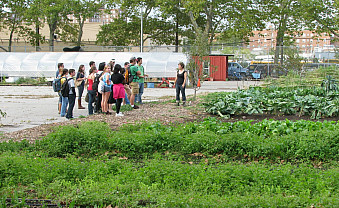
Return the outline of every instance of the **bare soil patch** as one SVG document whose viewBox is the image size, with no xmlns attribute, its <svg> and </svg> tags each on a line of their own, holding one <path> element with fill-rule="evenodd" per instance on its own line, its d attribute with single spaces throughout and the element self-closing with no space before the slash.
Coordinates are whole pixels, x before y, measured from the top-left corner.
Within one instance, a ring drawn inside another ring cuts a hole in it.
<svg viewBox="0 0 339 208">
<path fill-rule="evenodd" d="M 89 121 L 99 121 L 108 123 L 112 130 L 116 130 L 124 124 L 132 124 L 140 122 L 157 121 L 163 124 L 177 124 L 195 121 L 200 121 L 207 117 L 214 117 L 214 116 L 205 112 L 201 104 L 202 100 L 196 100 L 198 101 L 193 101 L 187 106 L 177 106 L 173 103 L 168 101 L 157 103 L 147 103 L 140 106 L 140 109 L 124 112 L 124 117 L 116 117 L 114 112 L 112 115 L 98 114 L 82 118 L 77 118 L 73 120 L 66 120 L 65 122 L 61 122 L 41 125 L 37 127 L 21 130 L 3 135 L 0 141 L 7 141 L 11 140 L 16 141 L 20 141 L 25 139 L 31 142 L 41 139 L 51 132 L 55 131 L 55 127 L 67 125 L 76 125 L 82 122 Z M 288 116 L 280 115 L 264 114 L 262 115 L 235 115 L 228 119 L 221 118 L 217 116 L 216 117 L 225 122 L 232 122 L 250 120 L 257 122 L 265 119 L 284 120 L 286 119 L 291 120 L 312 120 L 310 117 L 302 116 L 301 117 L 293 115 Z M 319 121 L 329 120 L 332 121 L 338 121 L 338 117 L 331 118 L 327 118 L 319 119 Z"/>
</svg>

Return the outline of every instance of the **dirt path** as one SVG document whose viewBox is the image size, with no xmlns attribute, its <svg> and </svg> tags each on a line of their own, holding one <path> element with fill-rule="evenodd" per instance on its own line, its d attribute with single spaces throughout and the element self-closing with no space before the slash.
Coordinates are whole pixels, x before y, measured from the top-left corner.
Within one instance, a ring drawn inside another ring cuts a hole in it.
<svg viewBox="0 0 339 208">
<path fill-rule="evenodd" d="M 198 101 L 196 102 L 191 102 L 191 105 L 186 107 L 180 106 L 175 106 L 175 104 L 167 101 L 168 102 L 147 103 L 140 106 L 140 109 L 129 111 L 124 112 L 125 117 L 116 117 L 114 113 L 110 115 L 99 114 L 90 116 L 83 118 L 79 118 L 72 120 L 67 120 L 63 122 L 52 123 L 50 124 L 45 124 L 35 127 L 13 132 L 4 134 L 1 140 L 4 141 L 12 140 L 17 141 L 24 140 L 33 141 L 42 138 L 52 131 L 57 127 L 63 125 L 75 125 L 82 122 L 87 121 L 100 121 L 108 123 L 112 129 L 116 129 L 124 124 L 141 122 L 150 121 L 158 121 L 164 124 L 175 123 L 183 123 L 189 121 L 201 120 L 205 117 L 209 116 L 209 114 L 205 113 L 202 108 L 198 105 Z"/>
</svg>

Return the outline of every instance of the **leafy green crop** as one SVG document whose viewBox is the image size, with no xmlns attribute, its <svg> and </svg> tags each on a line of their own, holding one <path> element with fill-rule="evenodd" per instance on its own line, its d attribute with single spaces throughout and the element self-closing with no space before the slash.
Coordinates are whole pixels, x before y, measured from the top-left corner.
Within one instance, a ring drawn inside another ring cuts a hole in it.
<svg viewBox="0 0 339 208">
<path fill-rule="evenodd" d="M 335 90 L 329 91 L 325 88 L 316 87 L 308 89 L 282 88 L 280 87 L 269 87 L 265 88 L 251 88 L 248 90 L 238 90 L 237 92 L 227 93 L 215 93 L 208 96 L 208 102 L 204 103 L 205 108 L 207 112 L 229 118 L 231 115 L 242 114 L 263 114 L 268 113 L 273 114 L 296 115 L 307 115 L 312 117 L 310 118 L 315 118 L 339 116 L 339 91 Z"/>
</svg>

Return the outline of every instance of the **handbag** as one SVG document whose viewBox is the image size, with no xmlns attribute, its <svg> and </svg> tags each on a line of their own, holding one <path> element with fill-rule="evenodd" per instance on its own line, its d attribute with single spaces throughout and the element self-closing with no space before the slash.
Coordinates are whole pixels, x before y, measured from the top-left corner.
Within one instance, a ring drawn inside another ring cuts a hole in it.
<svg viewBox="0 0 339 208">
<path fill-rule="evenodd" d="M 104 83 L 102 80 L 99 82 L 98 89 L 98 91 L 101 95 L 103 93 L 105 84 Z"/>
<path fill-rule="evenodd" d="M 75 80 L 75 87 L 79 87 L 82 83 L 83 80 L 77 81 L 79 80 Z"/>
<path fill-rule="evenodd" d="M 85 102 L 87 102 L 88 104 L 89 100 L 89 94 L 87 93 L 85 97 Z"/>
</svg>

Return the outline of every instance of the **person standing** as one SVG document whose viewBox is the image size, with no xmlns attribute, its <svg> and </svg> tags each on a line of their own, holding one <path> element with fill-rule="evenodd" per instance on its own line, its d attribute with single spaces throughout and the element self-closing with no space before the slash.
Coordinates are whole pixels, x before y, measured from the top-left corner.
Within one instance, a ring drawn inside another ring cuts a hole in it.
<svg viewBox="0 0 339 208">
<path fill-rule="evenodd" d="M 115 64 L 115 59 L 114 58 L 110 60 L 109 64 L 111 67 L 111 72 L 113 73 L 114 68 Z"/>
<path fill-rule="evenodd" d="M 135 102 L 139 102 L 137 103 L 142 104 L 142 95 L 144 91 L 144 77 L 148 77 L 149 76 L 144 73 L 144 67 L 142 65 L 143 61 L 142 63 L 142 59 L 143 58 L 139 57 L 136 59 L 137 65 L 137 66 L 140 72 L 139 81 L 138 80 L 139 84 L 139 92 L 137 96 L 136 94 Z"/>
<path fill-rule="evenodd" d="M 73 117 L 73 110 L 75 103 L 76 97 L 75 84 L 74 79 L 75 73 L 75 69 L 70 69 L 69 72 L 70 78 L 68 79 L 69 91 L 69 95 L 68 99 L 69 101 L 69 105 L 68 110 L 66 116 L 67 119 L 72 119 Z"/>
<path fill-rule="evenodd" d="M 111 90 L 108 101 L 108 110 L 109 112 L 111 108 L 112 110 L 112 104 L 115 103 L 115 99 L 113 97 L 113 85 L 111 85 Z M 111 75 L 113 75 L 113 72 L 115 64 L 115 59 L 111 59 L 109 63 L 107 64 L 110 66 L 111 70 Z"/>
<path fill-rule="evenodd" d="M 117 65 L 115 65 L 112 77 L 113 87 L 113 97 L 116 101 L 116 115 L 117 117 L 121 116 L 125 116 L 120 112 L 120 108 L 122 103 L 123 98 L 125 98 L 125 91 L 124 86 L 125 80 L 124 76 L 121 72 L 122 68 L 118 63 Z"/>
<path fill-rule="evenodd" d="M 140 72 L 137 66 L 136 65 L 136 58 L 134 57 L 133 56 L 130 60 L 130 67 L 131 75 L 133 76 L 132 80 L 128 80 L 131 81 L 130 86 L 131 84 L 132 92 L 130 102 L 133 109 L 137 109 L 139 108 L 138 106 L 134 104 L 135 98 L 135 96 L 139 94 L 139 78 Z"/>
<path fill-rule="evenodd" d="M 99 89 L 94 89 L 96 92 L 96 98 L 94 112 L 96 113 L 100 113 L 100 109 L 101 111 L 102 112 L 103 112 L 101 108 L 102 96 L 102 95 L 103 94 L 99 93 Z M 104 73 L 104 71 L 103 73 L 106 64 L 104 63 L 106 62 L 101 62 L 99 65 L 99 66 L 94 83 L 96 86 L 97 88 L 100 80 L 100 79 Z M 98 79 L 98 83 L 97 81 Z"/>
<path fill-rule="evenodd" d="M 124 70 L 125 68 L 124 72 L 122 69 L 122 74 L 124 75 L 125 79 L 124 90 L 125 88 L 125 97 L 123 101 L 123 105 L 130 104 L 131 90 L 129 79 L 130 70 L 129 63 L 130 62 L 125 62 L 124 65 Z"/>
<path fill-rule="evenodd" d="M 89 98 L 88 105 L 88 111 L 89 115 L 93 115 L 93 103 L 95 99 L 96 95 L 96 93 L 93 89 L 93 85 L 94 81 L 97 71 L 96 67 L 95 66 L 90 69 L 88 78 L 86 80 L 86 86 L 88 83 L 88 87 L 87 89 Z"/>
<path fill-rule="evenodd" d="M 182 96 L 183 106 L 187 105 L 186 104 L 185 88 L 186 84 L 187 76 L 187 71 L 185 70 L 184 69 L 185 66 L 183 62 L 179 62 L 178 67 L 177 75 L 174 82 L 176 89 L 176 105 L 179 106 L 180 104 L 180 91 Z"/>
<path fill-rule="evenodd" d="M 79 95 L 78 98 L 78 109 L 84 109 L 86 108 L 82 106 L 81 101 L 82 95 L 84 90 L 85 78 L 86 80 L 85 75 L 85 67 L 84 65 L 80 65 L 76 76 L 76 79 L 79 83 L 81 80 L 81 84 L 77 87 Z"/>
<path fill-rule="evenodd" d="M 61 95 L 62 98 L 61 112 L 60 113 L 61 117 L 65 117 L 66 115 L 66 111 L 68 104 L 68 97 L 65 97 Z M 63 69 L 63 71 L 61 75 L 61 81 L 60 79 L 61 85 L 62 86 L 64 82 L 67 82 L 68 69 Z M 61 94 L 61 92 L 59 93 Z"/>
<path fill-rule="evenodd" d="M 110 73 L 111 69 L 109 64 L 107 64 L 104 69 L 103 75 L 100 79 L 104 82 L 104 88 L 102 94 L 102 99 L 101 104 L 102 112 L 108 114 L 106 115 L 111 114 L 108 109 L 108 102 L 109 96 L 111 92 L 112 88 L 111 88 L 112 86 L 111 77 Z"/>
<path fill-rule="evenodd" d="M 64 64 L 62 63 L 58 63 L 58 70 L 56 72 L 56 78 L 60 76 L 58 75 L 61 75 L 63 71 L 64 67 Z"/>
<path fill-rule="evenodd" d="M 62 63 L 58 63 L 58 69 L 56 73 L 56 78 L 61 78 L 62 72 L 63 74 L 64 64 Z M 58 108 L 58 114 L 62 113 L 61 112 L 62 100 L 62 96 L 60 92 L 58 92 L 59 97 Z"/>
<path fill-rule="evenodd" d="M 94 61 L 90 61 L 89 64 L 90 70 L 92 67 L 96 67 L 96 65 Z"/>
</svg>

